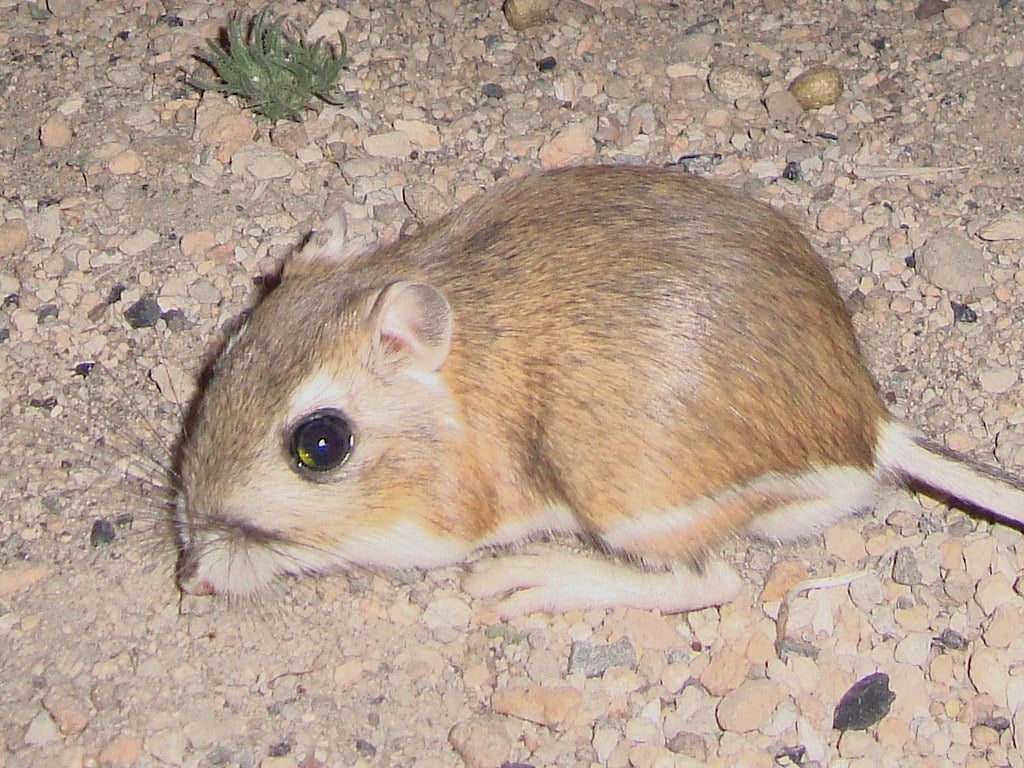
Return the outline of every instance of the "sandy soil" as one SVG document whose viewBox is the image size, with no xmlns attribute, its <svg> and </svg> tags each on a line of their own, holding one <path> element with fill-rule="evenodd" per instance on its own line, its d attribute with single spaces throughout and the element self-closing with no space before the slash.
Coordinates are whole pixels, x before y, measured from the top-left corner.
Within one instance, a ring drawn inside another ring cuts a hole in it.
<svg viewBox="0 0 1024 768">
<path fill-rule="evenodd" d="M 343 104 L 311 112 L 304 123 L 269 126 L 232 103 L 186 86 L 194 54 L 239 4 L 166 0 L 0 0 L 0 440 L 0 766 L 636 766 L 1019 766 L 1024 730 L 1024 599 L 1016 580 L 1024 562 L 1021 534 L 901 490 L 886 494 L 874 511 L 800 547 L 736 543 L 725 554 L 745 574 L 747 594 L 732 605 L 678 617 L 628 610 L 536 615 L 506 623 L 460 590 L 460 569 L 392 576 L 361 573 L 288 580 L 256 605 L 180 597 L 173 582 L 174 547 L 166 522 L 167 460 L 198 371 L 267 275 L 318 221 L 341 205 L 366 243 L 396 236 L 511 174 L 578 161 L 671 163 L 723 180 L 793 214 L 827 259 L 854 313 L 867 358 L 894 413 L 955 449 L 1024 475 L 1024 253 L 1024 92 L 1024 22 L 1018 0 L 941 5 L 897 0 L 781 3 L 561 2 L 548 22 L 517 33 L 493 0 L 351 3 L 274 3 L 304 29 L 315 21 L 346 34 L 350 55 Z M 896 695 L 888 714 L 867 730 L 834 730 L 833 708 L 853 682 L 880 670 Z M 846 89 L 836 105 L 802 112 L 783 93 L 794 77 L 818 63 L 837 67 Z M 861 578 L 794 598 L 778 643 L 780 599 L 801 578 L 854 572 Z M 161 314 L 155 325 L 132 326 L 147 311 Z"/>
</svg>

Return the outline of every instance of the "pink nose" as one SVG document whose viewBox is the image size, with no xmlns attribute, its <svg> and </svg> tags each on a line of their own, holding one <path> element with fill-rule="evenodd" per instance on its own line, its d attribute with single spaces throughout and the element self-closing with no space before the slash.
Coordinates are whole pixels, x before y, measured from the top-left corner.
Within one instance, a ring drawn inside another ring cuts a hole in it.
<svg viewBox="0 0 1024 768">
<path fill-rule="evenodd" d="M 195 596 L 211 596 L 217 594 L 214 586 L 206 579 L 198 577 L 198 565 L 194 559 L 186 558 L 179 567 L 177 577 L 178 586 L 183 593 Z"/>
</svg>

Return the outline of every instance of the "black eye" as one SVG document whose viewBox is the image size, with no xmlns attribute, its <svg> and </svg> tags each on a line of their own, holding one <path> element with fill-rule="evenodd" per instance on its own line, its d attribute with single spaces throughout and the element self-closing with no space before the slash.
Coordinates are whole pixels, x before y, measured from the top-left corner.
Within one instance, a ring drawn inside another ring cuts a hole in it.
<svg viewBox="0 0 1024 768">
<path fill-rule="evenodd" d="M 353 434 L 350 424 L 340 412 L 333 410 L 324 410 L 312 413 L 297 424 L 293 429 L 290 442 L 290 453 L 299 468 L 312 472 L 326 472 L 337 468 L 348 458 L 353 446 Z"/>
</svg>

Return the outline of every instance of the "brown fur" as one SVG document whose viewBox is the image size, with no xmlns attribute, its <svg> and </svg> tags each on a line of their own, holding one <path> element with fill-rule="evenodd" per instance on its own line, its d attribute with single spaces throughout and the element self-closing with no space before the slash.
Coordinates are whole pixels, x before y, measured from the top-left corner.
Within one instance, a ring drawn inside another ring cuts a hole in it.
<svg viewBox="0 0 1024 768">
<path fill-rule="evenodd" d="M 883 408 L 861 360 L 852 327 L 826 268 L 796 228 L 777 212 L 729 189 L 670 170 L 605 167 L 552 171 L 501 185 L 411 238 L 355 257 L 296 260 L 287 265 L 282 283 L 253 313 L 248 328 L 215 370 L 185 452 L 185 506 L 212 516 L 245 514 L 243 500 L 252 489 L 290 488 L 272 503 L 292 506 L 258 518 L 280 535 L 328 547 L 357 531 L 409 518 L 435 534 L 472 546 L 502 524 L 555 505 L 571 508 L 582 530 L 598 536 L 625 521 L 739 489 L 768 472 L 789 475 L 834 465 L 871 469 Z M 366 330 L 370 308 L 382 289 L 398 280 L 431 284 L 448 299 L 453 323 L 450 354 L 439 370 L 444 390 L 436 393 L 375 369 Z M 294 387 L 320 369 L 340 381 L 358 432 L 352 459 L 329 483 L 311 483 L 286 467 L 282 415 Z M 653 549 L 658 558 L 692 560 L 737 531 L 761 503 L 725 504 L 720 521 L 699 522 L 692 538 L 683 531 Z"/>
</svg>

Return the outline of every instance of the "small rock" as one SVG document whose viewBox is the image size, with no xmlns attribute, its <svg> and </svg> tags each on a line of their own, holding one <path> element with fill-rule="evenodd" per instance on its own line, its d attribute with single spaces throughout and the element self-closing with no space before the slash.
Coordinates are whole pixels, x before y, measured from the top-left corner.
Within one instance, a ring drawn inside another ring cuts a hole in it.
<svg viewBox="0 0 1024 768">
<path fill-rule="evenodd" d="M 927 663 L 932 643 L 932 635 L 928 632 L 910 632 L 898 642 L 894 652 L 894 657 L 897 662 L 922 667 Z"/>
<path fill-rule="evenodd" d="M 118 250 L 129 256 L 138 256 L 160 242 L 160 236 L 154 231 L 147 229 L 143 229 L 125 238 L 118 246 Z"/>
<path fill-rule="evenodd" d="M 1018 380 L 1018 374 L 1017 370 L 1011 367 L 995 366 L 987 369 L 979 373 L 979 381 L 984 391 L 995 394 L 999 394 L 1007 392 L 1015 386 Z"/>
<path fill-rule="evenodd" d="M 223 97 L 208 90 L 203 95 L 196 113 L 196 130 L 194 136 L 200 143 L 213 146 L 215 159 L 225 164 L 229 162 L 237 150 L 255 137 L 258 127 L 254 118 L 248 113 L 237 109 L 225 101 Z"/>
<path fill-rule="evenodd" d="M 990 648 L 1006 648 L 1020 637 L 1020 629 L 1024 624 L 1024 611 L 1020 606 L 1009 604 L 1002 604 L 995 609 L 989 622 L 983 629 L 983 638 L 986 645 Z"/>
<path fill-rule="evenodd" d="M 337 53 L 349 21 L 349 13 L 339 8 L 333 8 L 321 12 L 310 27 L 305 37 L 311 43 L 322 39 L 334 48 Z"/>
<path fill-rule="evenodd" d="M 165 730 L 154 734 L 146 739 L 145 747 L 148 752 L 160 762 L 174 766 L 180 766 L 183 762 L 187 743 L 185 737 L 180 731 Z"/>
<path fill-rule="evenodd" d="M 488 98 L 499 99 L 503 99 L 506 94 L 505 89 L 498 83 L 489 82 L 483 84 L 481 87 L 481 93 Z"/>
<path fill-rule="evenodd" d="M 43 706 L 50 714 L 59 729 L 61 734 L 66 736 L 80 733 L 88 726 L 90 719 L 90 711 L 88 705 L 77 697 L 74 692 L 66 688 L 51 688 L 43 698 Z"/>
<path fill-rule="evenodd" d="M 31 746 L 39 747 L 54 743 L 60 740 L 57 725 L 47 711 L 41 709 L 30 722 L 23 737 L 24 744 Z"/>
<path fill-rule="evenodd" d="M 151 296 L 146 296 L 141 298 L 128 307 L 124 312 L 124 316 L 132 328 L 146 328 L 155 326 L 160 319 L 161 309 L 156 299 Z"/>
<path fill-rule="evenodd" d="M 909 547 L 902 547 L 896 551 L 893 564 L 893 579 L 896 583 L 908 586 L 920 585 L 922 582 L 922 575 L 918 566 L 915 554 L 913 549 Z"/>
<path fill-rule="evenodd" d="M 954 293 L 964 294 L 985 286 L 985 258 L 981 251 L 973 245 L 966 235 L 957 230 L 947 229 L 938 232 L 927 240 L 923 245 L 916 249 L 914 254 L 917 270 L 924 279 L 936 286 Z"/>
<path fill-rule="evenodd" d="M 833 205 L 829 205 L 824 207 L 820 210 L 816 219 L 816 224 L 818 229 L 823 232 L 830 233 L 836 233 L 845 231 L 855 223 L 855 219 L 852 213 L 847 209 L 841 206 Z"/>
<path fill-rule="evenodd" d="M 409 137 L 400 131 L 390 131 L 367 136 L 363 139 L 363 147 L 370 156 L 398 159 L 406 158 L 411 151 L 412 147 Z"/>
<path fill-rule="evenodd" d="M 760 99 L 764 89 L 764 81 L 755 73 L 740 66 L 723 66 L 712 69 L 708 77 L 708 84 L 712 93 L 721 100 L 730 104 L 735 104 L 739 99 L 744 98 L 756 100 Z"/>
<path fill-rule="evenodd" d="M 1024 240 L 1024 214 L 1016 212 L 1008 212 L 982 227 L 977 233 L 980 238 L 987 241 Z"/>
<path fill-rule="evenodd" d="M 491 707 L 495 712 L 515 717 L 560 731 L 570 727 L 576 719 L 582 700 L 582 695 L 578 690 L 564 686 L 530 686 L 502 689 L 494 692 L 491 699 Z"/>
<path fill-rule="evenodd" d="M 976 589 L 975 596 L 976 601 L 986 616 L 992 616 L 998 607 L 1005 604 L 1020 604 L 1020 599 L 1009 580 L 1004 574 L 1000 572 L 982 578 Z"/>
<path fill-rule="evenodd" d="M 0 260 L 14 259 L 21 256 L 26 250 L 29 238 L 29 229 L 23 221 L 13 220 L 0 223 Z"/>
<path fill-rule="evenodd" d="M 425 151 L 433 151 L 440 148 L 440 134 L 437 126 L 425 121 L 415 120 L 400 120 L 394 120 L 394 128 L 398 131 L 405 134 L 412 146 Z"/>
<path fill-rule="evenodd" d="M 541 165 L 544 169 L 560 167 L 592 157 L 596 148 L 591 128 L 581 122 L 577 122 L 569 125 L 560 130 L 556 136 L 542 146 L 539 151 L 539 157 Z"/>
<path fill-rule="evenodd" d="M 142 741 L 136 736 L 119 736 L 106 743 L 100 751 L 98 758 L 98 764 L 104 768 L 128 768 L 133 765 L 142 753 Z"/>
<path fill-rule="evenodd" d="M 943 19 L 952 30 L 961 31 L 968 29 L 972 24 L 973 20 L 971 13 L 965 8 L 961 6 L 952 6 L 942 11 Z"/>
<path fill-rule="evenodd" d="M 196 281 L 189 286 L 188 291 L 188 296 L 194 300 L 202 304 L 218 304 L 223 298 L 219 289 L 210 281 L 204 278 Z"/>
<path fill-rule="evenodd" d="M 884 673 L 878 672 L 869 675 L 856 682 L 841 698 L 834 711 L 833 728 L 841 731 L 850 730 L 867 730 L 888 714 L 895 697 L 889 686 L 889 676 Z"/>
<path fill-rule="evenodd" d="M 90 546 L 95 548 L 113 542 L 116 538 L 116 530 L 113 524 L 107 518 L 96 518 L 93 523 L 90 530 Z"/>
<path fill-rule="evenodd" d="M 724 697 L 719 704 L 716 711 L 717 720 L 723 730 L 740 733 L 760 730 L 766 725 L 782 698 L 782 689 L 778 684 L 770 680 L 748 680 Z"/>
<path fill-rule="evenodd" d="M 992 696 L 997 706 L 1006 706 L 1008 678 L 1008 659 L 1004 653 L 996 649 L 979 648 L 972 653 L 968 663 L 968 676 L 972 683 L 979 693 L 988 694 Z"/>
<path fill-rule="evenodd" d="M 842 76 L 836 68 L 828 65 L 818 65 L 806 71 L 793 80 L 789 87 L 789 91 L 805 110 L 821 108 L 835 103 L 843 93 L 844 87 Z"/>
<path fill-rule="evenodd" d="M 455 201 L 447 197 L 435 185 L 424 182 L 415 182 L 406 186 L 403 192 L 404 202 L 417 219 L 424 222 L 434 220 L 455 206 Z"/>
<path fill-rule="evenodd" d="M 943 0 L 921 0 L 916 8 L 914 12 L 915 18 L 919 20 L 923 20 L 942 13 L 948 8 L 948 3 Z"/>
<path fill-rule="evenodd" d="M 803 111 L 801 105 L 789 90 L 779 90 L 768 95 L 765 100 L 765 104 L 769 117 L 773 120 L 781 122 L 791 122 L 799 118 Z"/>
<path fill-rule="evenodd" d="M 39 136 L 41 145 L 45 148 L 58 148 L 66 146 L 71 141 L 72 131 L 64 115 L 57 111 L 45 120 L 40 128 Z"/>
<path fill-rule="evenodd" d="M 183 255 L 189 259 L 194 259 L 204 254 L 216 245 L 216 237 L 213 232 L 207 231 L 195 231 L 187 233 L 181 237 L 179 244 Z"/>
<path fill-rule="evenodd" d="M 231 158 L 231 172 L 237 174 L 243 173 L 260 180 L 291 177 L 295 170 L 294 161 L 279 148 L 265 143 L 250 142 L 240 146 L 233 154 Z"/>
<path fill-rule="evenodd" d="M 31 235 L 40 240 L 47 246 L 52 246 L 61 235 L 63 230 L 61 208 L 57 205 L 49 205 L 39 212 L 28 215 L 25 222 Z"/>
<path fill-rule="evenodd" d="M 46 7 L 56 18 L 68 18 L 80 14 L 82 10 L 82 0 L 46 0 Z"/>
<path fill-rule="evenodd" d="M 462 628 L 468 626 L 471 610 L 468 603 L 458 597 L 450 596 L 448 597 L 441 597 L 431 601 L 423 611 L 422 620 L 425 626 L 432 630 L 443 628 Z"/>
<path fill-rule="evenodd" d="M 699 677 L 701 683 L 712 696 L 724 696 L 738 687 L 744 681 L 751 664 L 746 660 L 742 648 L 738 648 L 734 645 L 729 645 L 710 657 L 710 661 Z"/>
<path fill-rule="evenodd" d="M 126 149 L 113 157 L 107 164 L 107 169 L 111 174 L 119 176 L 135 174 L 142 170 L 143 164 L 141 156 L 134 149 Z"/>
<path fill-rule="evenodd" d="M 773 564 L 765 580 L 765 584 L 760 597 L 762 602 L 773 602 L 781 599 L 794 586 L 810 577 L 810 573 L 806 563 L 800 560 L 782 560 Z"/>
<path fill-rule="evenodd" d="M 511 743 L 506 731 L 497 717 L 485 715 L 461 722 L 454 726 L 449 733 L 448 742 L 469 768 L 492 768 L 505 764 L 511 753 Z"/>
<path fill-rule="evenodd" d="M 610 666 L 617 666 L 635 669 L 637 662 L 632 645 L 625 637 L 615 643 L 609 644 L 596 644 L 589 641 L 576 641 L 572 643 L 569 659 L 568 670 L 570 674 L 583 674 L 589 678 L 601 677 Z"/>
<path fill-rule="evenodd" d="M 550 0 L 505 0 L 502 10 L 510 26 L 518 31 L 542 24 L 549 18 L 550 6 Z"/>
<path fill-rule="evenodd" d="M 0 571 L 0 597 L 5 597 L 27 587 L 48 575 L 49 571 L 45 565 L 39 564 L 23 563 L 7 567 Z"/>
<path fill-rule="evenodd" d="M 950 306 L 953 313 L 953 318 L 955 323 L 973 323 L 978 321 L 978 314 L 967 304 L 950 301 Z"/>
</svg>

